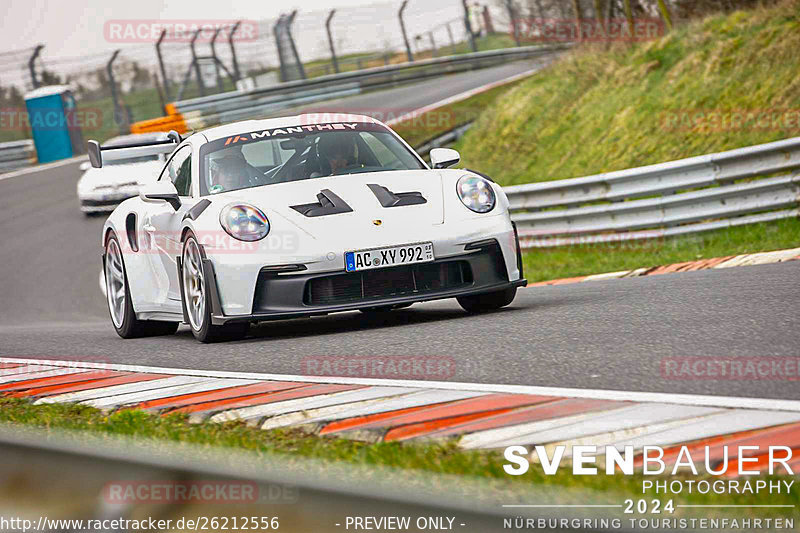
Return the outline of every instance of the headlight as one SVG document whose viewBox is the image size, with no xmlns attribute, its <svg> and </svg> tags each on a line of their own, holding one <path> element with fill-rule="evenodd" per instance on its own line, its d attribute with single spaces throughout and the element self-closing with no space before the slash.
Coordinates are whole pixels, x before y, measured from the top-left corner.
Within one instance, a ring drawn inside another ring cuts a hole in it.
<svg viewBox="0 0 800 533">
<path fill-rule="evenodd" d="M 222 227 L 228 234 L 236 239 L 243 241 L 256 241 L 262 239 L 269 233 L 270 227 L 269 222 L 265 214 L 259 208 L 246 204 L 232 204 L 225 207 L 220 214 L 220 223 Z"/>
<path fill-rule="evenodd" d="M 490 211 L 494 208 L 496 201 L 495 194 L 490 183 L 485 179 L 481 177 L 472 175 L 466 175 L 461 177 L 457 183 L 457 193 L 463 204 L 472 211 L 479 213 L 486 213 Z"/>
</svg>

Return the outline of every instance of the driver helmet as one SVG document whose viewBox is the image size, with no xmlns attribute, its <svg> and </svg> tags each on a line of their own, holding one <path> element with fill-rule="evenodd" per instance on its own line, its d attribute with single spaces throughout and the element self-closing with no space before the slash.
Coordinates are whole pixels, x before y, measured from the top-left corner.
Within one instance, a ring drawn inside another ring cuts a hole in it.
<svg viewBox="0 0 800 533">
<path fill-rule="evenodd" d="M 353 164 L 356 157 L 356 146 L 353 138 L 351 134 L 347 132 L 331 132 L 320 135 L 318 145 L 319 154 L 329 161 L 337 159 L 345 160 L 347 165 Z"/>
<path fill-rule="evenodd" d="M 211 160 L 209 164 L 210 183 L 209 192 L 214 193 L 239 189 L 245 185 L 248 174 L 248 164 L 240 152 L 236 154 L 231 154 L 216 158 Z"/>
</svg>

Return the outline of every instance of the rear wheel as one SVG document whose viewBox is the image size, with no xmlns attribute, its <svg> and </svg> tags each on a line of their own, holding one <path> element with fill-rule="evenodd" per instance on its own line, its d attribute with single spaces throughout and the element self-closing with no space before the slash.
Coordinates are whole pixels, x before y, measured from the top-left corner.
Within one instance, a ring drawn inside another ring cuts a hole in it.
<svg viewBox="0 0 800 533">
<path fill-rule="evenodd" d="M 202 252 L 194 235 L 190 231 L 183 244 L 181 281 L 183 288 L 184 304 L 189 320 L 189 324 L 196 339 L 204 343 L 214 343 L 241 339 L 246 335 L 249 328 L 248 322 L 219 325 L 212 325 L 210 304 L 206 290 L 206 280 L 202 265 Z"/>
<path fill-rule="evenodd" d="M 179 324 L 175 322 L 154 321 L 140 320 L 136 317 L 133 305 L 121 250 L 116 235 L 111 232 L 106 243 L 105 276 L 105 281 L 107 301 L 112 323 L 118 335 L 123 338 L 133 338 L 174 334 Z"/>
<path fill-rule="evenodd" d="M 512 288 L 481 294 L 460 297 L 456 298 L 458 302 L 465 311 L 472 313 L 478 313 L 491 311 L 499 309 L 508 305 L 514 300 L 517 290 L 516 286 Z"/>
</svg>

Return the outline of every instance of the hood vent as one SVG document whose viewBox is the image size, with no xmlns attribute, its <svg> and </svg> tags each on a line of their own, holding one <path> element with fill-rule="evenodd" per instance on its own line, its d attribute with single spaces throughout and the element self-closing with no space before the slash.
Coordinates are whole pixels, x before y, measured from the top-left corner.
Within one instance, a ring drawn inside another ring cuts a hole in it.
<svg viewBox="0 0 800 533">
<path fill-rule="evenodd" d="M 327 189 L 323 189 L 317 196 L 318 201 L 314 203 L 289 206 L 296 211 L 307 217 L 314 217 L 344 213 L 353 211 L 347 203 L 331 191 Z"/>
<path fill-rule="evenodd" d="M 384 208 L 424 204 L 427 202 L 420 192 L 408 192 L 394 193 L 387 188 L 383 186 L 375 184 L 369 184 L 367 185 Z"/>
</svg>

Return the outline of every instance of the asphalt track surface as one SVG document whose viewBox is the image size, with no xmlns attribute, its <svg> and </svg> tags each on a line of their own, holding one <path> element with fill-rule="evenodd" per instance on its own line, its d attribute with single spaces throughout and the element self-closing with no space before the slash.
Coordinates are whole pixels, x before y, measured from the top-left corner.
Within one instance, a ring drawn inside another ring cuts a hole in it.
<svg viewBox="0 0 800 533">
<path fill-rule="evenodd" d="M 443 356 L 453 358 L 455 375 L 414 376 L 429 379 L 485 383 L 800 399 L 800 386 L 789 380 L 675 380 L 662 377 L 662 364 L 673 357 L 800 357 L 800 330 L 798 326 L 800 262 L 522 289 L 511 307 L 492 314 L 470 317 L 453 301 L 426 303 L 376 318 L 350 312 L 315 318 L 261 324 L 243 341 L 218 345 L 200 345 L 184 325 L 175 336 L 122 341 L 112 329 L 98 283 L 103 217 L 87 218 L 79 212 L 74 188 L 80 173 L 75 163 L 0 181 L 0 356 L 84 360 L 181 368 L 295 374 L 302 373 L 308 356 Z M 391 90 L 406 95 L 405 105 L 425 106 L 449 95 L 426 93 L 419 85 Z M 459 77 L 453 76 L 434 82 L 438 86 L 450 84 L 450 95 L 470 89 Z M 494 69 L 496 79 L 531 68 L 507 65 Z M 490 82 L 488 70 L 471 87 Z M 353 106 L 371 105 L 355 97 Z"/>
</svg>

